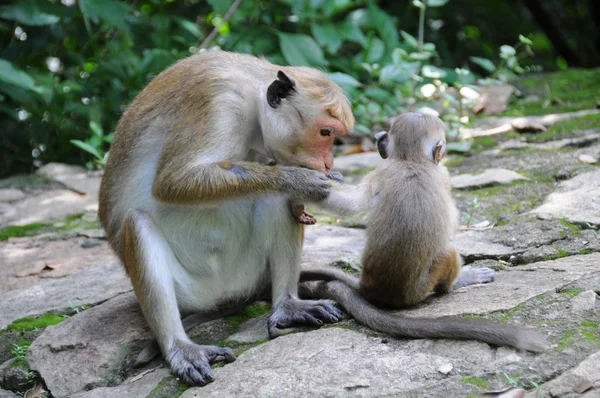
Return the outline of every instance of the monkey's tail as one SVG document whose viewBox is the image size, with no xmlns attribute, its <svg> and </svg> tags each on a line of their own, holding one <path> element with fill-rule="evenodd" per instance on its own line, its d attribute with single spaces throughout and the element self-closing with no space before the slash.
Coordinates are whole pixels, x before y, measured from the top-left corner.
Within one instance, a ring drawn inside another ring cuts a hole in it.
<svg viewBox="0 0 600 398">
<path fill-rule="evenodd" d="M 539 332 L 514 325 L 502 324 L 486 320 L 457 318 L 411 318 L 394 315 L 376 308 L 367 301 L 354 289 L 343 282 L 333 280 L 328 282 L 306 283 L 302 284 L 302 293 L 314 298 L 330 299 L 336 301 L 355 319 L 360 323 L 374 330 L 386 333 L 396 337 L 430 338 L 474 339 L 498 346 L 510 346 L 531 351 L 541 351 L 548 348 L 548 344 L 543 336 Z"/>
<path fill-rule="evenodd" d="M 311 267 L 309 268 L 302 268 L 300 275 L 300 283 L 310 281 L 341 281 L 356 290 L 359 290 L 360 279 L 353 275 L 348 274 L 341 270 L 331 267 Z"/>
</svg>

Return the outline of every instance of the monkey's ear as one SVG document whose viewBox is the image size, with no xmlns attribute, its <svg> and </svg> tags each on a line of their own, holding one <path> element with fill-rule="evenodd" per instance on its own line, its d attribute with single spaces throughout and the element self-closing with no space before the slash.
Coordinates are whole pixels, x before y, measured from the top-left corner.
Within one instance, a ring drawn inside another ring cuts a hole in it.
<svg viewBox="0 0 600 398">
<path fill-rule="evenodd" d="M 378 151 L 380 155 L 383 159 L 387 159 L 388 157 L 388 149 L 387 151 L 389 140 L 388 134 L 385 130 L 376 134 L 375 137 L 377 144 Z"/>
<path fill-rule="evenodd" d="M 439 164 L 441 160 L 444 153 L 444 148 L 445 144 L 446 144 L 444 140 L 439 140 L 433 150 L 433 160 L 435 164 Z"/>
<path fill-rule="evenodd" d="M 278 71 L 277 75 L 277 79 L 268 87 L 267 94 L 267 101 L 269 105 L 273 108 L 277 108 L 281 104 L 281 100 L 289 96 L 296 91 L 296 86 L 295 82 L 292 78 L 281 71 Z"/>
</svg>

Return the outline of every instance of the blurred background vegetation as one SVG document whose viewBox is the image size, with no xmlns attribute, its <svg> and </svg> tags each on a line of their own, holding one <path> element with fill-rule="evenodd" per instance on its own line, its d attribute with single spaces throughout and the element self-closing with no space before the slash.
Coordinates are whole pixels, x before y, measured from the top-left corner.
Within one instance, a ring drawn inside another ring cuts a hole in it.
<svg viewBox="0 0 600 398">
<path fill-rule="evenodd" d="M 347 92 L 352 101 L 357 119 L 356 134 L 368 135 L 385 125 L 387 119 L 403 110 L 426 106 L 433 101 L 442 101 L 442 116 L 453 129 L 470 121 L 462 107 L 468 103 L 474 83 L 507 82 L 519 74 L 577 67 L 590 67 L 600 65 L 600 2 L 560 0 L 412 0 L 208 0 L 13 0 L 0 7 L 0 177 L 21 172 L 29 172 L 49 161 L 84 164 L 91 168 L 100 167 L 104 164 L 116 124 L 124 109 L 148 80 L 181 58 L 214 48 L 256 54 L 280 64 L 308 65 L 325 69 Z"/>
</svg>

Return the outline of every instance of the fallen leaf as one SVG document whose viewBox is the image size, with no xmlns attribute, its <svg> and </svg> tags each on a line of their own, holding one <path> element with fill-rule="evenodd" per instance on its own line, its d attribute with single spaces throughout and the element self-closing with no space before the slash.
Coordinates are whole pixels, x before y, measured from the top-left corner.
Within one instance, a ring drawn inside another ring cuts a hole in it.
<svg viewBox="0 0 600 398">
<path fill-rule="evenodd" d="M 515 131 L 520 132 L 526 132 L 533 133 L 544 132 L 548 130 L 544 125 L 540 123 L 530 122 L 526 120 L 518 120 L 512 122 L 511 125 Z"/>
<path fill-rule="evenodd" d="M 41 384 L 38 384 L 33 387 L 25 392 L 24 397 L 25 398 L 42 398 L 46 395 L 45 394 L 47 391 L 43 388 Z"/>
<path fill-rule="evenodd" d="M 342 155 L 347 155 L 360 153 L 364 152 L 362 145 L 358 144 L 354 144 L 356 145 L 345 145 L 343 150 Z"/>
<path fill-rule="evenodd" d="M 598 159 L 590 155 L 584 154 L 583 154 L 579 156 L 579 160 L 584 163 L 590 164 L 594 164 L 598 162 Z"/>
<path fill-rule="evenodd" d="M 511 387 L 508 388 L 490 391 L 487 391 L 483 394 L 486 396 L 494 396 L 500 398 L 524 398 L 527 392 L 523 389 Z"/>
</svg>

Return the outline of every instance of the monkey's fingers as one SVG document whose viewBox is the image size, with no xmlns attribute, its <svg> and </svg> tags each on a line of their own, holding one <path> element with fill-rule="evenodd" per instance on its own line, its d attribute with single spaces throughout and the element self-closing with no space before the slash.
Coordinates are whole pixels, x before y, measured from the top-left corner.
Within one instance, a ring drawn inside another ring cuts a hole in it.
<svg viewBox="0 0 600 398">
<path fill-rule="evenodd" d="M 317 223 L 317 221 L 315 217 L 310 213 L 306 211 L 304 205 L 296 205 L 293 207 L 293 211 L 294 217 L 299 224 L 308 225 L 313 225 Z"/>
<path fill-rule="evenodd" d="M 343 183 L 344 180 L 342 174 L 338 172 L 332 171 L 327 177 L 330 179 L 339 183 Z"/>
</svg>

